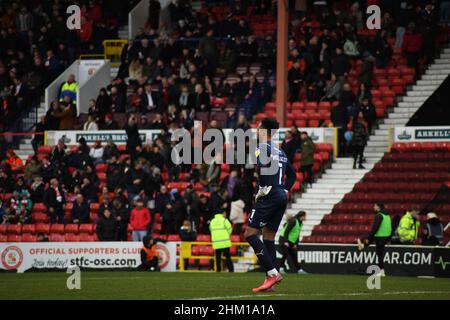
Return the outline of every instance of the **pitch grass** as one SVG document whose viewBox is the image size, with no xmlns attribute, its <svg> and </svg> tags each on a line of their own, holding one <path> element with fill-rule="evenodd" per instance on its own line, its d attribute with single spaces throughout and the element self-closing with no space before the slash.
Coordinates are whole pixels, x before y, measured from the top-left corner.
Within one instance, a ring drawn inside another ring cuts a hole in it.
<svg viewBox="0 0 450 320">
<path fill-rule="evenodd" d="M 156 273 L 134 272 L 81 272 L 81 290 L 67 290 L 66 282 L 69 275 L 63 272 L 19 273 L 0 273 L 0 299 L 87 299 L 91 300 L 104 299 L 214 299 L 222 300 L 231 299 L 245 300 L 250 299 L 386 299 L 441 299 L 450 300 L 450 279 L 437 278 L 393 277 L 381 278 L 381 290 L 369 290 L 366 285 L 367 277 L 360 275 L 284 275 L 284 280 L 276 289 L 275 293 L 268 293 L 252 294 L 251 288 L 259 284 L 263 279 L 263 275 L 259 273 L 237 273 L 233 274 L 225 273 L 220 274 L 206 273 Z"/>
</svg>

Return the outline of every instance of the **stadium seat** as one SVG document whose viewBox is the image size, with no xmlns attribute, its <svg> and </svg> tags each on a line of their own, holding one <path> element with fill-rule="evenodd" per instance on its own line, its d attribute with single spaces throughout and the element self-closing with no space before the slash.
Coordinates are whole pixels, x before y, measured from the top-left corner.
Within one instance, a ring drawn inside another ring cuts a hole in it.
<svg viewBox="0 0 450 320">
<path fill-rule="evenodd" d="M 211 238 L 210 235 L 201 235 L 203 234 L 197 236 L 197 241 L 202 242 L 211 242 Z"/>
<path fill-rule="evenodd" d="M 62 224 L 52 224 L 50 227 L 50 232 L 52 233 L 56 233 L 63 234 L 64 232 L 64 225 Z"/>
<path fill-rule="evenodd" d="M 80 236 L 82 234 L 94 234 L 95 224 L 80 224 L 79 229 Z"/>
<path fill-rule="evenodd" d="M 179 235 L 177 234 L 172 234 L 168 236 L 167 241 L 181 241 L 181 239 Z"/>
<path fill-rule="evenodd" d="M 22 242 L 35 242 L 37 241 L 37 237 L 35 235 L 31 234 L 30 234 L 26 233 L 28 234 L 23 234 L 22 237 Z"/>
<path fill-rule="evenodd" d="M 7 237 L 7 242 L 22 242 L 22 238 L 21 235 L 13 234 L 8 234 Z"/>
<path fill-rule="evenodd" d="M 22 234 L 35 234 L 36 232 L 36 226 L 33 224 L 26 224 L 22 226 Z"/>
<path fill-rule="evenodd" d="M 78 224 L 67 224 L 65 227 L 65 233 L 68 234 L 78 234 L 79 227 Z"/>
<path fill-rule="evenodd" d="M 49 235 L 49 238 L 48 236 L 50 242 L 64 242 L 65 240 L 65 236 L 63 234 L 57 233 L 53 233 Z"/>
<path fill-rule="evenodd" d="M 50 224 L 42 223 L 36 223 L 35 228 L 36 233 L 40 233 L 49 234 L 50 232 Z"/>
<path fill-rule="evenodd" d="M 22 226 L 19 224 L 9 224 L 8 226 L 7 224 L 7 229 L 6 233 L 9 234 L 21 234 Z"/>
<path fill-rule="evenodd" d="M 66 233 L 65 236 L 65 241 L 68 242 L 79 242 L 80 240 L 79 236 L 75 234 L 71 233 Z"/>
</svg>

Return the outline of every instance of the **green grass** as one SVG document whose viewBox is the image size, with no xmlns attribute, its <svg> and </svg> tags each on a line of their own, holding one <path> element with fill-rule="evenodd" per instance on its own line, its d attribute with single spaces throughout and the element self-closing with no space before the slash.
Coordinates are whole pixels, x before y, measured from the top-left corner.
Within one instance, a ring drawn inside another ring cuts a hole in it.
<svg viewBox="0 0 450 320">
<path fill-rule="evenodd" d="M 0 273 L 0 299 L 152 299 L 294 299 L 443 299 L 450 300 L 450 279 L 435 278 L 391 277 L 381 278 L 381 290 L 369 290 L 366 286 L 367 277 L 355 275 L 285 275 L 284 280 L 276 289 L 275 293 L 268 293 L 252 294 L 251 288 L 259 284 L 263 279 L 263 275 L 259 273 L 237 273 L 233 274 L 225 273 L 218 274 L 208 273 L 155 273 L 133 272 L 81 272 L 81 290 L 67 290 L 66 281 L 69 275 L 62 272 L 42 272 L 21 274 L 7 273 Z"/>
</svg>

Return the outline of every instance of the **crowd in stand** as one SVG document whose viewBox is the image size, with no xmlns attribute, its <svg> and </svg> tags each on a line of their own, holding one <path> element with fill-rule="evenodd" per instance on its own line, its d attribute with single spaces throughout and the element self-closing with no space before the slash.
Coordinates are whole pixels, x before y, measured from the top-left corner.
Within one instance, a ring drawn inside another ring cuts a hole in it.
<svg viewBox="0 0 450 320">
<path fill-rule="evenodd" d="M 207 223 L 216 212 L 226 212 L 235 224 L 234 232 L 239 233 L 253 199 L 254 167 L 234 166 L 224 178 L 221 173 L 222 167 L 215 159 L 210 163 L 194 166 L 174 165 L 170 159 L 173 144 L 170 140 L 171 131 L 181 127 L 191 131 L 199 114 L 211 112 L 214 100 L 220 98 L 237 105 L 225 122 L 209 121 L 208 127 L 248 128 L 253 116 L 262 110 L 266 102 L 271 100 L 273 90 L 268 79 L 274 71 L 275 43 L 272 36 L 255 40 L 245 19 L 233 17 L 245 16 L 247 9 L 237 2 L 231 9 L 228 19 L 218 22 L 206 7 L 199 13 L 192 10 L 188 1 L 179 1 L 170 5 L 171 26 L 160 25 L 156 17 L 150 15 L 148 26 L 123 49 L 118 77 L 90 101 L 88 119 L 82 130 L 119 129 L 112 115 L 123 113 L 130 115 L 124 128 L 129 136 L 125 157 L 111 140 L 106 145 L 99 141 L 90 146 L 81 138 L 76 149 L 68 148 L 61 139 L 49 155 L 39 159 L 36 155 L 25 165 L 10 149 L 0 163 L 0 192 L 13 194 L 12 198 L 0 206 L 3 223 L 29 223 L 32 203 L 45 203 L 52 223 L 83 223 L 89 221 L 89 203 L 100 203 L 98 230 L 103 230 L 98 238 L 125 240 L 128 222 L 133 230 L 133 239 L 139 240 L 151 231 L 156 212 L 162 216 L 162 233 L 184 233 L 191 228 L 196 232 L 208 232 Z M 312 33 L 303 12 L 293 12 L 289 44 L 290 69 L 288 79 L 290 101 L 340 101 L 332 113 L 332 121 L 335 127 L 346 127 L 351 117 L 366 137 L 375 121 L 374 110 L 371 104 L 370 88 L 374 66 L 385 67 L 393 51 L 386 38 L 397 35 L 399 43 L 412 65 L 422 56 L 432 55 L 432 44 L 424 45 L 434 28 L 433 11 L 426 7 L 408 7 L 414 1 L 406 1 L 408 5 L 385 13 L 381 29 L 372 40 L 359 35 L 358 30 L 362 29 L 363 9 L 357 3 L 345 10 L 336 7 L 323 10 L 317 19 L 322 25 L 320 35 Z M 51 7 L 50 18 L 43 23 L 33 22 L 38 31 L 24 38 L 25 43 L 36 38 L 36 45 L 22 55 L 35 57 L 34 64 L 47 57 L 39 76 L 49 75 L 70 63 L 71 59 L 59 35 L 48 36 L 49 31 L 57 32 L 56 22 L 61 20 L 58 9 Z M 72 118 L 73 100 L 65 94 L 61 101 L 55 101 L 36 129 L 69 129 L 74 124 L 61 121 L 64 112 Z M 364 59 L 359 79 L 359 92 L 354 94 L 346 80 L 351 66 L 350 59 Z M 238 63 L 258 62 L 261 67 L 259 75 L 240 76 L 231 84 L 228 77 L 235 72 Z M 302 170 L 312 178 L 313 145 L 303 148 L 296 139 L 291 154 L 302 149 Z M 138 129 L 161 129 L 161 133 L 153 142 L 140 141 Z M 275 9 L 271 1 L 255 1 L 254 12 L 260 14 L 272 13 Z M 179 180 L 189 182 L 186 190 L 168 189 L 166 183 Z M 96 174 L 97 165 L 107 164 L 106 181 L 102 184 Z M 96 1 L 86 7 L 86 17 L 101 11 Z M 9 58 L 6 79 L 9 86 L 11 71 L 20 61 Z M 64 221 L 64 205 L 74 203 L 70 221 Z M 35 6 L 29 15 L 34 16 L 46 12 L 46 6 Z M 6 27 L 5 37 L 23 37 Z M 2 26 L 8 15 L 16 11 L 6 10 L 2 16 Z M 195 191 L 193 185 L 202 184 L 202 192 Z M 34 144 L 36 152 L 42 141 L 38 139 Z M 148 113 L 154 114 L 150 122 L 145 119 Z M 405 26 L 409 27 L 403 36 L 400 28 Z M 288 134 L 283 145 L 288 145 L 291 138 Z M 18 47 L 11 56 L 20 56 Z M 1 54 L 8 58 L 10 49 Z M 167 180 L 162 178 L 164 172 L 168 172 Z M 17 89 L 18 77 L 13 77 Z M 298 134 L 294 128 L 290 134 Z"/>
<path fill-rule="evenodd" d="M 0 6 L 0 40 L 2 44 L 0 48 L 0 132 L 7 131 L 22 131 L 20 118 L 33 108 L 38 106 L 44 89 L 59 73 L 63 71 L 82 53 L 96 53 L 101 47 L 101 39 L 116 38 L 119 23 L 123 23 L 123 12 L 129 10 L 137 1 L 130 1 L 110 2 L 107 6 L 103 5 L 103 0 L 89 0 L 79 2 L 81 13 L 81 30 L 69 30 L 66 26 L 66 21 L 69 16 L 66 12 L 68 6 L 74 4 L 70 1 L 45 1 L 41 0 L 25 1 L 1 1 Z M 5 153 L 4 144 L 2 140 L 1 147 Z"/>
</svg>

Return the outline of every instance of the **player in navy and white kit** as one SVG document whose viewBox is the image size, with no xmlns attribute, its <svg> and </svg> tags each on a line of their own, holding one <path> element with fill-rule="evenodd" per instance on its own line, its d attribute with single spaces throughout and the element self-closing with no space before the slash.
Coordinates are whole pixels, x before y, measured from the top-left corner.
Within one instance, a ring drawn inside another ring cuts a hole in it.
<svg viewBox="0 0 450 320">
<path fill-rule="evenodd" d="M 272 141 L 272 134 L 280 127 L 276 120 L 265 118 L 261 122 L 258 128 L 258 138 L 260 143 L 256 151 L 258 173 L 259 177 L 259 188 L 256 198 L 255 206 L 251 213 L 246 231 L 246 239 L 253 249 L 261 265 L 266 270 L 266 277 L 264 283 L 260 286 L 253 289 L 253 292 L 273 291 L 273 286 L 280 282 L 282 278 L 276 267 L 276 250 L 274 242 L 275 236 L 287 207 L 288 199 L 288 193 L 295 182 L 296 176 L 295 170 L 289 162 L 284 152 L 275 145 Z M 262 231 L 263 241 L 259 239 Z"/>
</svg>

